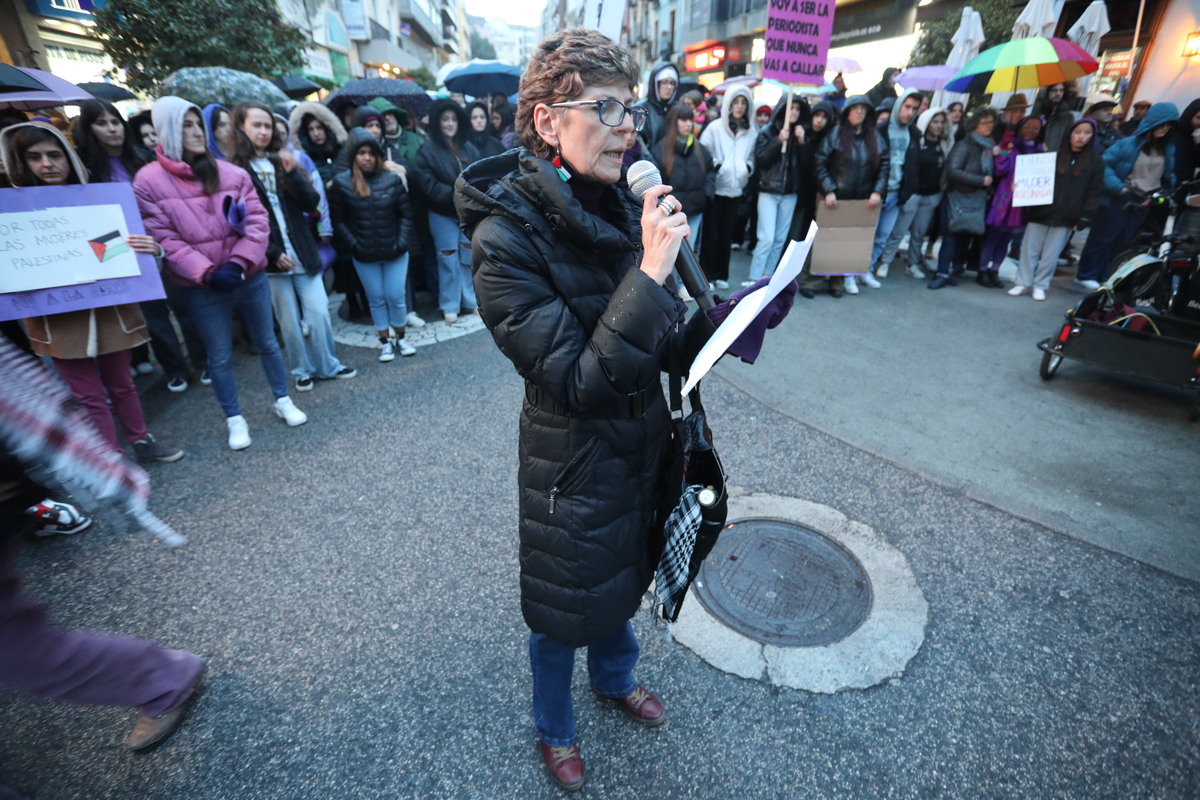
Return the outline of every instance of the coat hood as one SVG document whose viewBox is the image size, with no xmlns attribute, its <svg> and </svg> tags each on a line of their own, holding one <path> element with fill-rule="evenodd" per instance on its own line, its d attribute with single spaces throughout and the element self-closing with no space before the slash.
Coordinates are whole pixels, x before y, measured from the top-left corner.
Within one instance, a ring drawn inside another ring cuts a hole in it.
<svg viewBox="0 0 1200 800">
<path fill-rule="evenodd" d="M 290 132 L 289 138 L 294 147 L 302 149 L 307 141 L 307 126 L 313 117 L 324 125 L 327 131 L 339 145 L 347 142 L 347 131 L 334 113 L 323 104 L 311 102 L 303 102 L 293 109 L 288 120 Z"/>
<path fill-rule="evenodd" d="M 798 105 L 800 110 L 797 122 L 807 128 L 811 127 L 812 112 L 807 100 L 795 94 L 792 99 L 793 104 Z M 772 126 L 777 132 L 785 123 L 785 117 L 788 96 L 784 94 L 776 105 L 772 115 Z"/>
<path fill-rule="evenodd" d="M 660 62 L 651 69 L 647 81 L 647 86 L 644 96 L 647 102 L 664 114 L 677 99 L 679 94 L 679 72 L 675 66 L 667 62 Z M 665 102 L 659 100 L 656 86 L 659 79 L 673 77 L 676 82 L 676 88 L 669 100 Z"/>
<path fill-rule="evenodd" d="M 385 98 L 381 97 L 376 97 L 367 104 L 382 114 L 393 113 L 397 116 L 398 121 L 402 128 L 408 120 L 409 114 L 407 110 L 396 105 Z"/>
<path fill-rule="evenodd" d="M 1179 111 L 1173 102 L 1161 102 L 1151 106 L 1136 130 L 1135 135 L 1142 135 L 1165 123 L 1175 122 L 1180 119 Z"/>
<path fill-rule="evenodd" d="M 219 159 L 224 159 L 224 155 L 220 149 L 219 145 L 215 139 L 213 117 L 218 110 L 230 113 L 226 107 L 220 104 L 213 103 L 205 106 L 202 112 L 205 127 L 207 144 L 210 151 Z"/>
<path fill-rule="evenodd" d="M 728 129 L 729 121 L 732 115 L 732 108 L 734 99 L 740 96 L 745 98 L 747 105 L 746 118 L 749 129 L 754 129 L 755 125 L 753 120 L 754 106 L 751 92 L 746 86 L 737 86 L 726 92 L 722 100 L 721 109 L 721 119 Z"/>
<path fill-rule="evenodd" d="M 48 124 L 37 122 L 15 124 L 0 131 L 0 161 L 10 181 L 15 177 L 14 168 L 17 164 L 17 156 L 13 148 L 13 137 L 19 131 L 26 128 L 36 128 L 50 132 L 61 144 L 67 156 L 68 161 L 77 179 L 77 183 L 84 184 L 88 183 L 88 174 L 79 156 L 70 145 L 64 135 L 56 128 Z M 13 186 L 19 186 L 14 181 Z"/>
<path fill-rule="evenodd" d="M 910 119 L 907 125 L 901 126 L 898 119 L 898 113 L 906 99 L 915 95 L 919 97 L 923 94 L 919 90 L 910 88 L 905 90 L 895 101 L 892 109 L 892 113 L 888 120 L 889 124 L 889 128 L 896 129 L 903 127 L 909 127 L 917 122 L 917 118 Z"/>
<path fill-rule="evenodd" d="M 176 96 L 165 96 L 155 100 L 152 109 L 152 121 L 158 137 L 159 146 L 165 156 L 173 161 L 183 162 L 184 158 L 182 140 L 184 118 L 188 111 L 194 110 L 203 117 L 201 109 L 193 103 Z M 209 127 L 206 120 L 206 132 Z"/>
<path fill-rule="evenodd" d="M 354 127 L 348 133 L 345 142 L 348 159 L 347 164 L 352 166 L 354 158 L 359 148 L 364 145 L 370 145 L 378 157 L 382 160 L 387 160 L 381 144 L 369 131 L 361 127 Z"/>
<path fill-rule="evenodd" d="M 849 112 L 854 106 L 861 105 L 866 108 L 866 115 L 863 123 L 864 127 L 876 127 L 877 112 L 866 95 L 855 95 L 847 98 L 841 112 L 840 118 L 840 122 L 844 123 L 848 121 L 848 116 Z"/>
<path fill-rule="evenodd" d="M 455 139 L 455 143 L 460 146 L 467 141 L 467 134 L 469 126 L 469 120 L 464 109 L 455 100 L 445 98 L 432 101 L 428 113 L 429 125 L 427 133 L 430 141 L 441 147 L 446 148 L 447 143 L 441 131 L 439 120 L 443 113 L 448 110 L 454 111 L 458 120 L 458 129 Z"/>
<path fill-rule="evenodd" d="M 946 117 L 946 125 L 948 130 L 950 123 L 948 109 L 932 107 L 920 114 L 916 121 L 916 127 L 920 134 L 924 136 L 933 117 L 940 113 Z M 949 131 L 944 131 L 943 137 Z"/>
<path fill-rule="evenodd" d="M 1181 124 L 1177 128 L 1178 133 L 1183 137 L 1190 139 L 1192 134 L 1191 122 L 1197 113 L 1200 113 L 1200 97 L 1190 102 L 1185 108 L 1179 118 Z"/>
</svg>

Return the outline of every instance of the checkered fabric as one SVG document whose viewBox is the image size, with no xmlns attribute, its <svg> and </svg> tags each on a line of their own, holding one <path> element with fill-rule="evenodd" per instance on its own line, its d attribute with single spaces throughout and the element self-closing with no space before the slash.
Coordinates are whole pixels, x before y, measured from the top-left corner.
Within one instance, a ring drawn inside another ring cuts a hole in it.
<svg viewBox="0 0 1200 800">
<path fill-rule="evenodd" d="M 663 619 L 675 621 L 689 584 L 689 570 L 702 517 L 698 495 L 703 487 L 695 484 L 685 487 L 679 502 L 664 524 L 666 540 L 655 578 L 656 603 L 659 616 Z"/>
</svg>

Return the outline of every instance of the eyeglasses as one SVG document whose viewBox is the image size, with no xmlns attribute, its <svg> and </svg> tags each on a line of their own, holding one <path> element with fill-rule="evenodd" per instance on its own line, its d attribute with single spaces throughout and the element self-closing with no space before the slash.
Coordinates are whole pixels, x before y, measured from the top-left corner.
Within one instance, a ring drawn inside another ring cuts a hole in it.
<svg viewBox="0 0 1200 800">
<path fill-rule="evenodd" d="M 619 127 L 624 121 L 627 113 L 632 119 L 635 131 L 640 131 L 644 128 L 648 115 L 648 110 L 643 107 L 629 107 L 614 99 L 605 100 L 577 101 L 550 104 L 550 108 L 560 108 L 594 106 L 596 110 L 601 123 L 610 127 Z"/>
</svg>

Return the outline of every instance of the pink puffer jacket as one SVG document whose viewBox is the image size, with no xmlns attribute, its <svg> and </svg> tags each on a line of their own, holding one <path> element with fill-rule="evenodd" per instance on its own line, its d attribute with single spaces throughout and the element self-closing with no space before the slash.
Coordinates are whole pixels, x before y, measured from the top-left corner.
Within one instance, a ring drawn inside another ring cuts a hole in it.
<svg viewBox="0 0 1200 800">
<path fill-rule="evenodd" d="M 247 172 L 224 161 L 219 161 L 219 188 L 212 196 L 204 194 L 202 183 L 196 178 L 188 164 L 167 158 L 159 146 L 156 160 L 139 170 L 132 185 L 147 232 L 164 248 L 167 268 L 178 284 L 208 288 L 204 279 L 210 270 L 232 260 L 242 266 L 247 278 L 266 266 L 266 250 L 270 231 L 268 213 L 261 204 Z M 244 233 L 239 233 L 227 222 L 223 210 L 225 199 L 230 196 L 246 206 Z"/>
</svg>

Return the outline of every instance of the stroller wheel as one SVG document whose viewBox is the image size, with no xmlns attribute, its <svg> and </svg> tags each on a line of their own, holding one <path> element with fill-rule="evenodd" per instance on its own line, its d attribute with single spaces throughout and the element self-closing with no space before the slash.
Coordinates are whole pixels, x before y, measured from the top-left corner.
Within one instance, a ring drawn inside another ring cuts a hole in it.
<svg viewBox="0 0 1200 800">
<path fill-rule="evenodd" d="M 1040 375 L 1043 380 L 1049 380 L 1054 376 L 1063 360 L 1062 354 L 1047 350 L 1043 354 L 1039 372 Z"/>
</svg>

